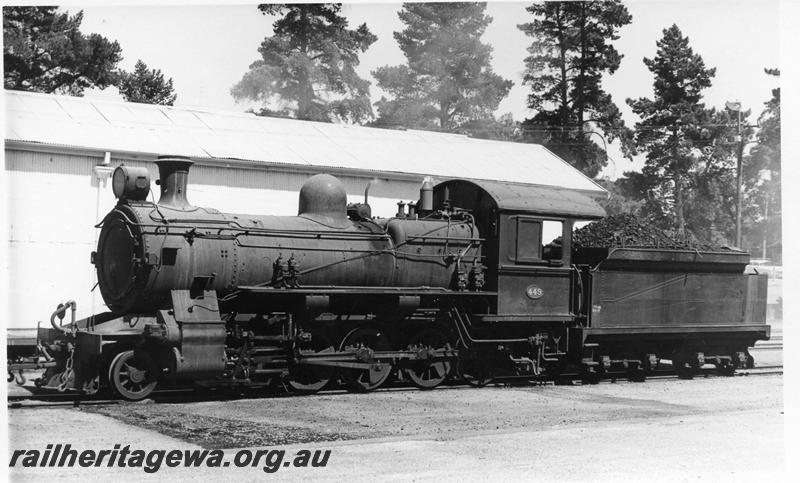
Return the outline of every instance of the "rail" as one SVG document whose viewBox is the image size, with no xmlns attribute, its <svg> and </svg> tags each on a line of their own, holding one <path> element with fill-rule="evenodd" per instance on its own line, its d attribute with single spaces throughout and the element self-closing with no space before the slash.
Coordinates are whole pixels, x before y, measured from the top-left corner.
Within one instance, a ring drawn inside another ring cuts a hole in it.
<svg viewBox="0 0 800 483">
<path fill-rule="evenodd" d="M 123 400 L 100 395 L 87 396 L 76 393 L 60 393 L 39 392 L 22 395 L 8 395 L 8 409 L 46 409 L 106 405 L 129 404 Z M 168 403 L 222 401 L 255 396 L 238 391 L 226 391 L 226 388 L 209 389 L 194 387 L 156 390 L 151 396 L 154 401 Z M 582 384 L 578 373 L 565 373 L 557 378 L 547 378 L 531 382 L 527 376 L 516 376 L 498 377 L 491 385 L 499 386 L 518 385 L 523 380 L 532 387 L 539 385 L 559 385 Z M 741 377 L 783 375 L 783 365 L 766 365 L 748 369 L 739 370 L 731 377 Z M 679 378 L 676 372 L 667 369 L 661 369 L 648 376 L 647 380 L 668 382 Z M 277 398 L 290 397 L 314 397 L 296 393 L 290 393 L 274 389 L 256 394 L 259 397 Z M 642 382 L 631 382 L 626 379 L 624 373 L 610 373 L 597 382 L 617 384 L 621 383 L 640 384 Z M 443 385 L 442 389 L 482 390 L 461 380 L 451 380 Z M 396 391 L 417 390 L 405 385 L 395 384 L 379 391 Z M 334 388 L 317 393 L 321 395 L 349 394 L 344 388 Z M 714 377 L 726 377 L 716 375 L 715 369 L 704 369 L 697 375 L 699 380 L 702 376 Z"/>
</svg>

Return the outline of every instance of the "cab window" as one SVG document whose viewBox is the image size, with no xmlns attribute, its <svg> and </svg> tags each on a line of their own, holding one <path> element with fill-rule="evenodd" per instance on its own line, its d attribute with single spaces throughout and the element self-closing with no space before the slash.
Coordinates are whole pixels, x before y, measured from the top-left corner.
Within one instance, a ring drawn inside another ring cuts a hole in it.
<svg viewBox="0 0 800 483">
<path fill-rule="evenodd" d="M 563 234 L 563 222 L 554 220 L 543 220 L 539 218 L 524 216 L 511 216 L 508 220 L 507 240 L 506 247 L 508 259 L 517 263 L 541 263 L 553 260 L 561 260 L 563 252 L 561 245 L 561 238 Z"/>
<path fill-rule="evenodd" d="M 541 260 L 541 248 L 542 224 L 540 220 L 521 217 L 517 217 L 516 250 L 516 262 L 535 262 Z"/>
<path fill-rule="evenodd" d="M 563 256 L 562 242 L 563 230 L 563 221 L 547 220 L 542 221 L 542 260 L 562 260 Z"/>
</svg>

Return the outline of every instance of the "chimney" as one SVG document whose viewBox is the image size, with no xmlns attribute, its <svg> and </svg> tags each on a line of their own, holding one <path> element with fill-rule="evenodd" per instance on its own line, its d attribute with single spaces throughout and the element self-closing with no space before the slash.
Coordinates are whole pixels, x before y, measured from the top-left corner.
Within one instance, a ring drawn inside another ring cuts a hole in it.
<svg viewBox="0 0 800 483">
<path fill-rule="evenodd" d="M 156 162 L 159 169 L 159 173 L 160 179 L 158 183 L 160 185 L 161 193 L 158 204 L 164 206 L 176 209 L 183 209 L 192 208 L 187 199 L 186 194 L 189 168 L 193 163 L 190 158 L 183 156 L 178 156 L 170 155 L 168 156 L 159 156 Z"/>
</svg>

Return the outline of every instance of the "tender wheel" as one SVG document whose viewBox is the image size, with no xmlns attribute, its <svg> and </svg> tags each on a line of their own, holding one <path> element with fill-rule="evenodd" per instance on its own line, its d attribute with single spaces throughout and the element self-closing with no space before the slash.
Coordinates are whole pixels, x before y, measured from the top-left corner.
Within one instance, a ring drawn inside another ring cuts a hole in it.
<svg viewBox="0 0 800 483">
<path fill-rule="evenodd" d="M 584 367 L 581 372 L 581 380 L 582 384 L 587 384 L 594 385 L 599 384 L 601 376 L 599 372 L 593 367 Z"/>
<path fill-rule="evenodd" d="M 420 360 L 412 361 L 410 367 L 404 368 L 402 373 L 417 387 L 421 389 L 432 389 L 444 382 L 450 373 L 452 366 L 451 362 L 447 360 L 432 361 Z M 425 352 L 430 350 L 447 349 L 451 349 L 452 346 L 445 333 L 440 330 L 433 328 L 426 328 L 415 335 L 408 347 L 412 351 Z"/>
<path fill-rule="evenodd" d="M 628 374 L 628 380 L 632 382 L 645 382 L 647 375 L 647 370 L 640 364 L 636 363 L 632 363 L 629 367 Z"/>
<path fill-rule="evenodd" d="M 735 375 L 736 367 L 732 361 L 728 360 L 723 360 L 715 366 L 718 374 L 723 376 L 727 376 L 729 377 Z"/>
<path fill-rule="evenodd" d="M 494 379 L 494 373 L 491 363 L 491 358 L 487 357 L 480 357 L 479 353 L 472 351 L 462 349 L 456 366 L 456 370 L 459 377 L 461 379 L 469 385 L 475 387 L 482 387 L 491 383 Z"/>
<path fill-rule="evenodd" d="M 145 355 L 135 355 L 131 349 L 120 353 L 113 359 L 109 369 L 109 380 L 111 388 L 118 394 L 127 400 L 136 401 L 143 399 L 150 395 L 157 385 L 157 368 L 153 361 Z"/>
<path fill-rule="evenodd" d="M 296 364 L 291 368 L 288 381 L 289 386 L 295 391 L 302 393 L 314 393 L 324 388 L 335 375 L 335 368 L 330 367 Z M 303 354 L 335 353 L 335 348 L 323 331 L 316 329 L 312 329 L 308 331 L 311 335 L 310 340 L 298 342 L 297 346 L 299 355 L 302 359 Z"/>
<path fill-rule="evenodd" d="M 680 379 L 690 380 L 694 378 L 698 371 L 699 367 L 691 361 L 683 357 L 677 357 L 672 360 L 674 370 Z"/>
<path fill-rule="evenodd" d="M 373 364 L 370 369 L 341 369 L 342 378 L 349 389 L 355 392 L 367 392 L 378 388 L 387 380 L 392 371 L 392 363 L 373 361 L 372 352 L 391 350 L 390 342 L 387 336 L 377 329 L 373 328 L 358 328 L 347 334 L 341 344 L 341 351 L 356 351 L 359 364 L 365 362 Z"/>
</svg>

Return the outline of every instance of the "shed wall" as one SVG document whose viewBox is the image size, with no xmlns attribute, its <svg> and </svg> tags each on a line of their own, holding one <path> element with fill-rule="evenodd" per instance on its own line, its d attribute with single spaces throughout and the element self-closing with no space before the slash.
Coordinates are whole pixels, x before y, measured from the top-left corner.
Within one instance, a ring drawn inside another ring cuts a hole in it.
<svg viewBox="0 0 800 483">
<path fill-rule="evenodd" d="M 90 263 L 90 253 L 95 249 L 99 229 L 94 228 L 113 207 L 116 201 L 112 192 L 110 179 L 96 176 L 94 168 L 103 162 L 102 156 L 5 149 L 8 191 L 4 194 L 8 225 L 9 320 L 4 325 L 13 328 L 35 327 L 37 321 L 47 321 L 58 303 L 74 298 L 78 304 L 78 318 L 107 310 L 98 291 L 90 291 L 96 282 L 94 268 Z M 255 214 L 297 215 L 297 192 L 310 174 L 259 167 L 248 168 L 207 165 L 194 165 L 190 172 L 188 198 L 193 205 L 211 207 L 225 212 Z M 397 200 L 417 200 L 420 181 L 379 178 L 371 187 L 369 201 L 376 216 L 390 217 L 397 211 Z M 375 174 L 337 176 L 347 188 L 349 201 L 363 201 L 364 188 Z M 151 194 L 158 200 L 158 170 L 153 162 L 117 158 L 112 154 L 110 169 L 122 164 L 147 167 L 151 176 Z"/>
</svg>

